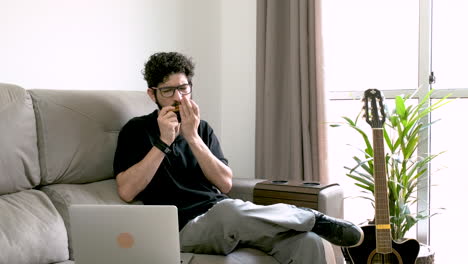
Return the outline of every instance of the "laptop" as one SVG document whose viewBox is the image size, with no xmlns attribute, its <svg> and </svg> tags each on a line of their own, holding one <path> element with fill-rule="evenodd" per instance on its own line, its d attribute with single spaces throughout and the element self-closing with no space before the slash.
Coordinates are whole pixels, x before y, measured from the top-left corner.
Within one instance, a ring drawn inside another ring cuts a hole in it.
<svg viewBox="0 0 468 264">
<path fill-rule="evenodd" d="M 80 264 L 106 263 L 119 264 L 137 263 L 146 264 L 189 264 L 193 254 L 180 252 L 177 208 L 173 206 L 139 205 L 70 205 L 69 210 L 70 214 L 71 238 L 75 263 Z"/>
</svg>

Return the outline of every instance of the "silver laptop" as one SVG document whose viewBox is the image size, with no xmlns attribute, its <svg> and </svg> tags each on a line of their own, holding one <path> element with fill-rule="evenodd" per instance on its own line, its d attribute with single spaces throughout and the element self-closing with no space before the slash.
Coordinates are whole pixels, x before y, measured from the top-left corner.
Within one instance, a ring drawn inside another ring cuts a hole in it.
<svg viewBox="0 0 468 264">
<path fill-rule="evenodd" d="M 188 264 L 193 254 L 180 254 L 177 208 L 173 206 L 135 205 L 72 205 L 69 209 L 70 214 L 71 236 L 74 257 L 77 264 L 111 263 L 116 264 L 123 263 L 160 264 Z"/>
</svg>

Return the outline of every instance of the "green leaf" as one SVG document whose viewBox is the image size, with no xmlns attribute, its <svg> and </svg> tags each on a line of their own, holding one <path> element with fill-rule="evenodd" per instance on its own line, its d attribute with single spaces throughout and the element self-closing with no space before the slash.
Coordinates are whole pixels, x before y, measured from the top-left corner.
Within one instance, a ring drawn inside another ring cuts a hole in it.
<svg viewBox="0 0 468 264">
<path fill-rule="evenodd" d="M 400 96 L 396 96 L 395 101 L 395 110 L 398 116 L 403 119 L 406 119 L 406 109 L 403 98 Z"/>
<path fill-rule="evenodd" d="M 358 182 L 362 183 L 364 185 L 368 187 L 365 189 L 372 190 L 373 190 L 374 183 L 373 182 L 368 180 L 364 177 L 362 177 L 358 175 L 346 174 L 349 177 L 357 181 Z"/>
</svg>

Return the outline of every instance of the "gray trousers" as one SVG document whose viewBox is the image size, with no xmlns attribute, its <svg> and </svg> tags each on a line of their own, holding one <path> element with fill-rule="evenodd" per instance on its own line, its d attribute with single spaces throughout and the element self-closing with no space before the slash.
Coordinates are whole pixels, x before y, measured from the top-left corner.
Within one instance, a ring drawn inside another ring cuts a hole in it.
<svg viewBox="0 0 468 264">
<path fill-rule="evenodd" d="M 181 251 L 205 254 L 228 254 L 238 247 L 250 247 L 258 249 L 272 256 L 281 264 L 292 263 L 322 264 L 326 263 L 324 246 L 319 236 L 310 231 L 316 222 L 314 213 L 286 204 L 278 204 L 267 206 L 258 205 L 236 199 L 226 199 L 213 206 L 208 212 L 193 219 L 180 231 L 180 237 Z"/>
</svg>

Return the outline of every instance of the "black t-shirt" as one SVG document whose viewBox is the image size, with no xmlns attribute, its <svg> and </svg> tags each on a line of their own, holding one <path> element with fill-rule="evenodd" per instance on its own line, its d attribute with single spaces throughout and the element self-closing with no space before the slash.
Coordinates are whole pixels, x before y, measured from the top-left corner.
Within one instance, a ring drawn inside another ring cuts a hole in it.
<svg viewBox="0 0 468 264">
<path fill-rule="evenodd" d="M 172 151 L 166 155 L 152 180 L 143 191 L 135 198 L 141 200 L 144 204 L 161 205 L 174 205 L 178 207 L 179 225 L 180 230 L 189 221 L 195 217 L 206 212 L 210 208 L 219 201 L 228 197 L 223 194 L 210 182 L 206 178 L 201 169 L 186 140 L 180 134 L 170 147 Z M 131 119 L 122 129 L 119 135 L 114 160 L 114 176 L 126 170 L 143 159 L 153 146 L 151 142 L 156 138 L 161 137 L 157 121 L 158 109 L 151 114 Z M 212 129 L 207 122 L 201 120 L 198 129 L 198 133 L 204 142 L 215 156 L 224 163 L 228 163 L 221 150 L 219 142 Z"/>
</svg>

